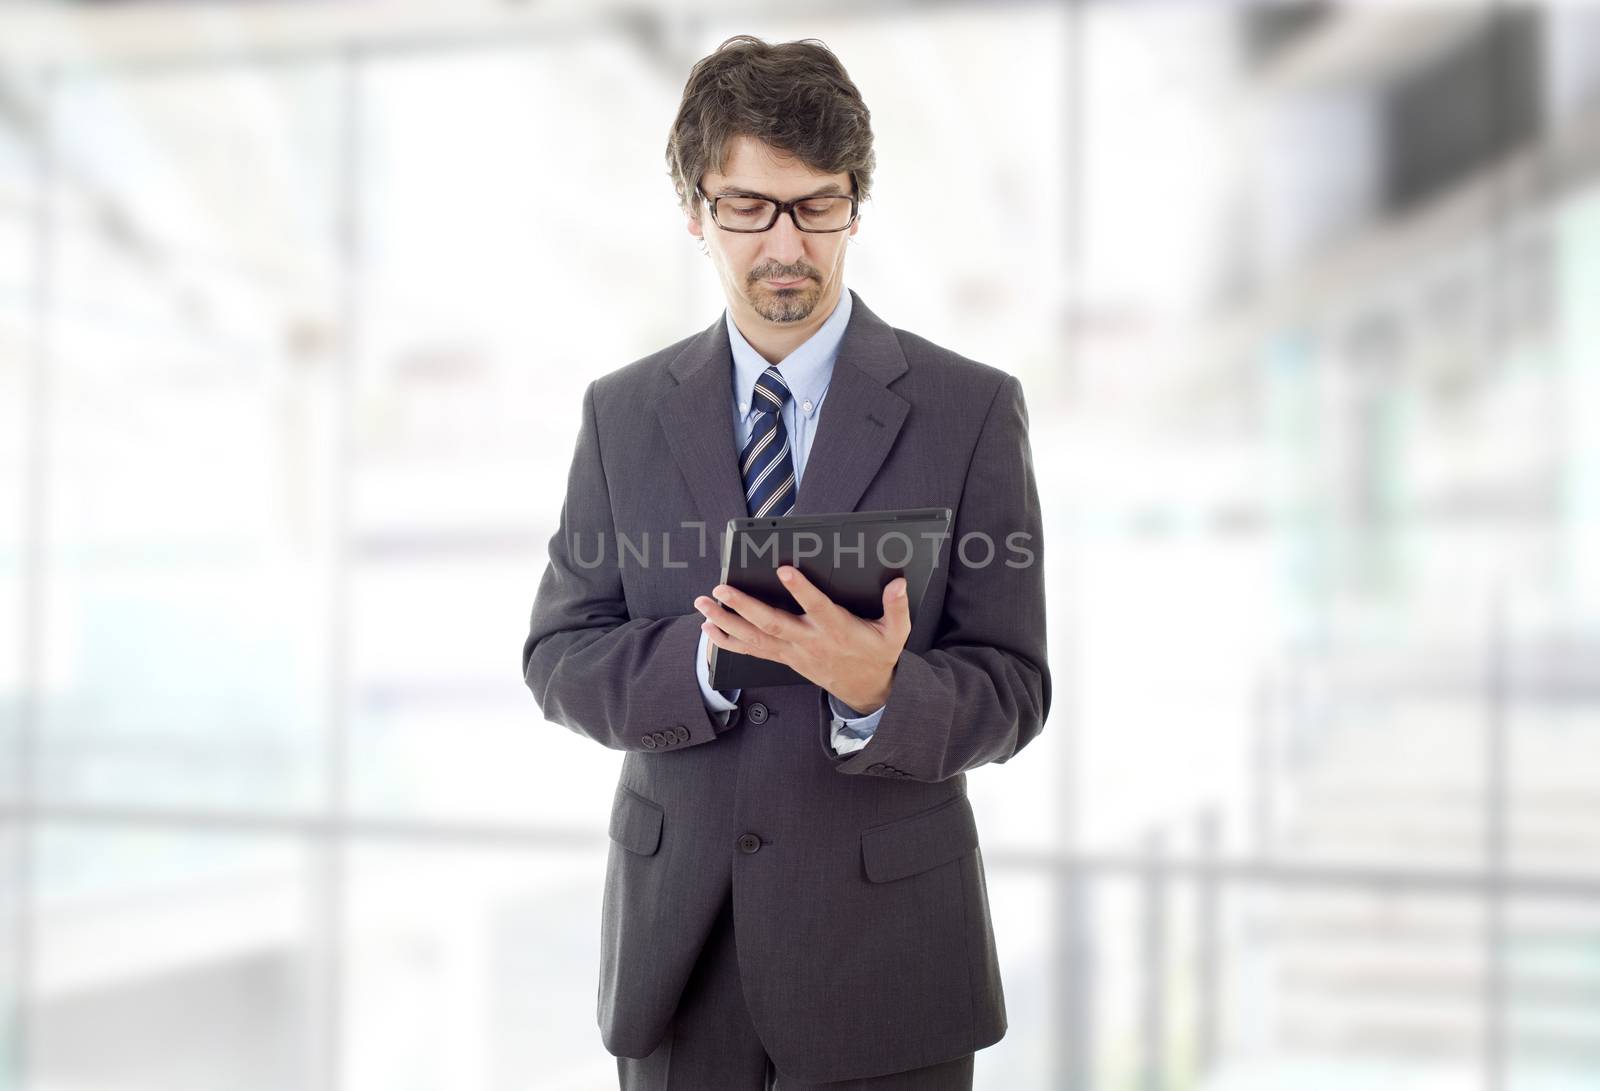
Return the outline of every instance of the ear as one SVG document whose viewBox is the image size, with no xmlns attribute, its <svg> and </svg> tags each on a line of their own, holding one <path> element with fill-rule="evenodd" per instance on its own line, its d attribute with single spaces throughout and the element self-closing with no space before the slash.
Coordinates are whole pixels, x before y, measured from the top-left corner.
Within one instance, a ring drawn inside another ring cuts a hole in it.
<svg viewBox="0 0 1600 1091">
<path fill-rule="evenodd" d="M 686 228 L 691 235 L 700 238 L 704 238 L 703 227 L 700 221 L 696 218 L 692 216 L 686 216 Z"/>
</svg>

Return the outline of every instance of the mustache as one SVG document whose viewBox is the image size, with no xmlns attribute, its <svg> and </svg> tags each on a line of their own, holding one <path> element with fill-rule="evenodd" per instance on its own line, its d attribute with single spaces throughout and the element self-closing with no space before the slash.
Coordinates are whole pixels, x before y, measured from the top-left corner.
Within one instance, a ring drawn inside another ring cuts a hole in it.
<svg viewBox="0 0 1600 1091">
<path fill-rule="evenodd" d="M 808 265 L 791 270 L 778 267 L 766 266 L 751 272 L 748 278 L 751 284 L 765 279 L 788 280 L 803 278 L 817 279 L 817 272 Z"/>
</svg>

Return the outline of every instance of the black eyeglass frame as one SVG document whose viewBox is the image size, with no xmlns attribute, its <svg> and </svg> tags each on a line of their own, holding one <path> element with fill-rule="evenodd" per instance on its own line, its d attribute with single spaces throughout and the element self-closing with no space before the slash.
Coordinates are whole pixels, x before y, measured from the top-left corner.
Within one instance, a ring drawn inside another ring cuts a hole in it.
<svg viewBox="0 0 1600 1091">
<path fill-rule="evenodd" d="M 856 222 L 859 214 L 859 200 L 855 194 L 816 194 L 786 202 L 761 194 L 753 193 L 721 194 L 714 198 L 707 195 L 697 183 L 695 192 L 708 206 L 712 220 L 719 229 L 735 233 L 761 233 L 772 229 L 781 215 L 787 213 L 798 230 L 805 233 L 836 233 L 847 230 Z M 758 228 L 739 228 L 722 225 L 716 215 L 716 203 L 725 199 L 764 200 L 774 205 L 772 217 L 765 226 Z M 848 199 L 851 204 L 851 214 L 847 223 L 838 228 L 822 229 L 807 228 L 800 224 L 795 210 L 799 204 L 822 199 L 841 199 Z"/>
</svg>

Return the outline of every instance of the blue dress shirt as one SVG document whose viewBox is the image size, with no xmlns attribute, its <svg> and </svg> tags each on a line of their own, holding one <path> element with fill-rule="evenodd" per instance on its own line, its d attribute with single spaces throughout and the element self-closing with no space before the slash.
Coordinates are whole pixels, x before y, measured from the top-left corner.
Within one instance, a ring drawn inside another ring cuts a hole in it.
<svg viewBox="0 0 1600 1091">
<path fill-rule="evenodd" d="M 781 409 L 795 471 L 798 491 L 840 344 L 853 307 L 849 290 L 842 287 L 838 304 L 819 329 L 776 365 L 792 394 Z M 752 405 L 756 381 L 769 365 L 740 333 L 728 312 L 724 312 L 733 356 L 733 391 L 736 451 L 743 451 L 757 419 Z M 881 719 L 882 708 L 866 716 L 858 716 L 829 693 L 832 747 L 841 755 L 864 748 Z M 728 713 L 735 708 L 741 690 L 721 691 L 711 688 L 706 660 L 708 636 L 702 631 L 696 653 L 697 678 L 706 705 L 726 723 Z"/>
</svg>

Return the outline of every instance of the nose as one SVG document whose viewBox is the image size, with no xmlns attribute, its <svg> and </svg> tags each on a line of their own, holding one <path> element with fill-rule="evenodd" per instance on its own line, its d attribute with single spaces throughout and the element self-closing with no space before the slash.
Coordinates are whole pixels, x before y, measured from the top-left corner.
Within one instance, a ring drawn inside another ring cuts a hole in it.
<svg viewBox="0 0 1600 1091">
<path fill-rule="evenodd" d="M 777 221 L 767 233 L 766 256 L 779 263 L 790 266 L 795 263 L 803 256 L 806 235 L 799 231 L 791 215 L 785 212 L 779 216 Z"/>
</svg>

